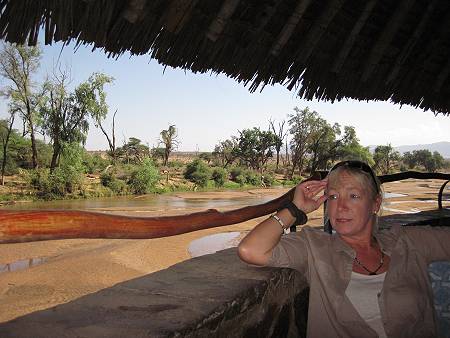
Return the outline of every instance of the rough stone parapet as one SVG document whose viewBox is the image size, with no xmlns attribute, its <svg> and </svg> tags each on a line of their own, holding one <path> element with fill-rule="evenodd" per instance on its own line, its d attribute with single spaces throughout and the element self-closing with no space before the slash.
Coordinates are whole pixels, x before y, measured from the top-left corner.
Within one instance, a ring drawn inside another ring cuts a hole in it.
<svg viewBox="0 0 450 338">
<path fill-rule="evenodd" d="M 0 325 L 0 337 L 197 337 L 300 337 L 305 335 L 308 298 L 307 284 L 303 276 L 290 269 L 258 268 L 249 266 L 238 259 L 236 249 L 228 249 L 212 255 L 206 255 L 183 262 L 161 271 L 128 281 L 55 307 L 33 313 Z"/>
</svg>

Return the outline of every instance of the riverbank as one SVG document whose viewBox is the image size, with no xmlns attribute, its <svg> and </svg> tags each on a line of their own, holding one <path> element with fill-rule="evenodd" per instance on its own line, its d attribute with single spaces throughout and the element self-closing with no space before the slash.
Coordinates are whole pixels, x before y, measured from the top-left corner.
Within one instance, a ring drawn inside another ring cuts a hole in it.
<svg viewBox="0 0 450 338">
<path fill-rule="evenodd" d="M 0 322 L 6 321 L 25 314 L 66 302 L 121 282 L 163 269 L 190 258 L 188 249 L 191 242 L 202 237 L 223 232 L 239 232 L 244 235 L 265 217 L 237 224 L 164 238 L 144 240 L 66 240 L 29 243 L 7 244 L 0 245 L 0 287 Z M 435 180 L 406 180 L 383 185 L 385 192 L 405 195 L 386 199 L 383 214 L 435 209 L 437 205 L 437 193 L 443 181 Z M 284 193 L 289 189 L 252 189 L 245 191 L 201 192 L 181 192 L 175 194 L 178 199 L 186 201 L 207 200 L 224 200 L 241 201 L 244 196 L 262 196 L 272 199 Z M 102 208 L 98 211 L 120 214 L 147 216 L 160 216 L 162 211 L 142 210 L 130 208 L 115 208 Z M 172 209 L 167 207 L 164 215 L 183 214 L 200 211 L 195 207 Z M 309 215 L 309 225 L 318 226 L 322 225 L 322 209 Z M 21 270 L 8 272 L 7 263 L 12 267 L 14 262 L 21 262 Z M 40 257 L 43 261 L 29 261 Z M 228 206 L 219 210 L 226 210 L 233 207 Z M 27 268 L 27 262 L 35 265 Z M 445 205 L 450 207 L 450 202 L 446 201 Z"/>
</svg>

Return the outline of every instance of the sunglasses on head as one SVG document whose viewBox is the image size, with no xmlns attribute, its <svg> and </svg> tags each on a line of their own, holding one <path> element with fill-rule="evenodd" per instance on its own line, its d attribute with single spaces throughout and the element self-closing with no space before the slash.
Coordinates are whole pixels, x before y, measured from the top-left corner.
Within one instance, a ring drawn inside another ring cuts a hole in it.
<svg viewBox="0 0 450 338">
<path fill-rule="evenodd" d="M 346 160 L 348 161 L 343 161 L 336 164 L 335 164 L 329 172 L 330 173 L 334 170 L 338 168 L 343 166 L 351 168 L 358 169 L 369 174 L 373 181 L 375 185 L 377 192 L 379 192 L 379 188 L 376 177 L 373 171 L 370 166 L 366 163 L 361 161 L 353 160 Z"/>
</svg>

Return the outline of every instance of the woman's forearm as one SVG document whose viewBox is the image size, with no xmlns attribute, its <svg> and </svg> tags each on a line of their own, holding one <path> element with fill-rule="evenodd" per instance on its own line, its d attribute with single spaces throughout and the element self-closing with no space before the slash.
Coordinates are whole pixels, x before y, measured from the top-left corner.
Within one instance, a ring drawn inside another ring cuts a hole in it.
<svg viewBox="0 0 450 338">
<path fill-rule="evenodd" d="M 268 262 L 271 256 L 273 248 L 278 244 L 283 233 L 282 225 L 274 217 L 270 217 L 257 225 L 241 242 L 238 248 L 238 252 L 241 259 L 248 263 L 258 265 L 266 265 Z M 294 223 L 295 219 L 287 209 L 283 209 L 276 214 L 285 226 L 285 228 L 289 228 Z"/>
</svg>

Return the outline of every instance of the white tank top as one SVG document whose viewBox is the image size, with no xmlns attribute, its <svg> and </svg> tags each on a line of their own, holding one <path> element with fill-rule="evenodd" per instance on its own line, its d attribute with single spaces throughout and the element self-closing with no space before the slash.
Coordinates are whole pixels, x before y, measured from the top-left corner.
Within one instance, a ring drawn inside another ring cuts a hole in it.
<svg viewBox="0 0 450 338">
<path fill-rule="evenodd" d="M 352 272 L 351 279 L 345 293 L 350 300 L 357 311 L 372 329 L 375 330 L 380 338 L 385 338 L 386 335 L 382 321 L 379 307 L 378 298 L 383 286 L 383 283 L 385 278 L 386 272 L 376 275 L 366 275 L 354 272 Z"/>
</svg>

